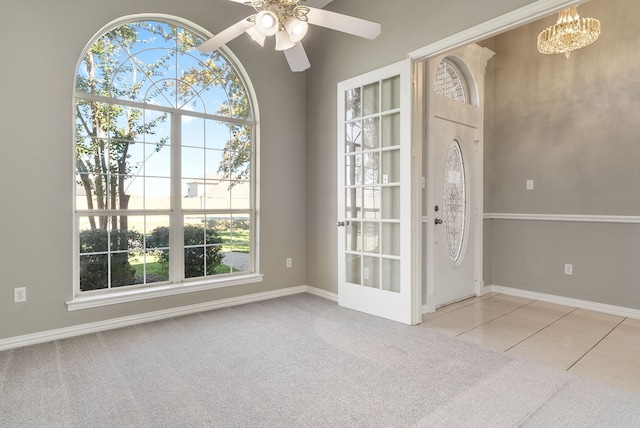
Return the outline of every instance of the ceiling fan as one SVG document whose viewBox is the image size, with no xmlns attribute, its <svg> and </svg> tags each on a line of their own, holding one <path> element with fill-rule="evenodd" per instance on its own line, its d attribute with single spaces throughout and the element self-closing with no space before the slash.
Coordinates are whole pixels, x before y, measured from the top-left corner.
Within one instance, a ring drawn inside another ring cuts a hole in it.
<svg viewBox="0 0 640 428">
<path fill-rule="evenodd" d="M 276 41 L 275 50 L 283 51 L 292 71 L 297 72 L 304 71 L 311 66 L 301 41 L 307 33 L 308 24 L 324 27 L 368 39 L 375 39 L 381 32 L 381 25 L 378 23 L 338 13 L 300 5 L 301 0 L 229 0 L 238 3 L 242 3 L 255 9 L 255 13 L 229 27 L 203 43 L 196 48 L 201 52 L 209 52 L 214 51 L 245 32 L 255 41 L 262 46 L 268 36 L 275 36 Z"/>
</svg>

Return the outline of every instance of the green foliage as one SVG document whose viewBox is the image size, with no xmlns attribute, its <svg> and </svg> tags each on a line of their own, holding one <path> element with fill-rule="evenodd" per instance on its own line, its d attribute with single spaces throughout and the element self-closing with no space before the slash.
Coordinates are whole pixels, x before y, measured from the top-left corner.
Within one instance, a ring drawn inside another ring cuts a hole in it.
<svg viewBox="0 0 640 428">
<path fill-rule="evenodd" d="M 187 225 L 184 227 L 185 263 L 185 278 L 193 278 L 217 274 L 217 268 L 221 265 L 223 256 L 220 245 L 222 240 L 213 228 L 195 225 Z M 154 229 L 147 238 L 147 248 L 151 249 L 156 247 L 156 256 L 164 273 L 169 271 L 169 227 L 162 226 Z"/>
<path fill-rule="evenodd" d="M 80 249 L 81 253 L 80 264 L 80 289 L 84 291 L 115 287 L 134 284 L 136 271 L 129 262 L 129 254 L 126 250 L 141 248 L 142 237 L 138 232 L 126 230 L 109 231 L 104 229 L 81 230 L 80 237 Z M 115 251 L 123 250 L 124 252 L 111 253 L 111 277 L 109 278 L 109 259 L 108 249 Z"/>
</svg>

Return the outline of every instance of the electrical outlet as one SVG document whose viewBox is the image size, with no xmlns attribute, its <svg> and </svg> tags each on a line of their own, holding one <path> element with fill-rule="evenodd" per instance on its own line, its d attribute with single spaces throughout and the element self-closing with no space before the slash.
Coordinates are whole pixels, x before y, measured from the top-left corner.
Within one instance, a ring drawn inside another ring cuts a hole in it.
<svg viewBox="0 0 640 428">
<path fill-rule="evenodd" d="M 573 269 L 573 268 L 572 264 L 565 264 L 564 270 L 564 274 L 567 275 L 572 275 Z"/>
<path fill-rule="evenodd" d="M 370 276 L 369 272 L 369 268 L 364 268 L 364 278 L 365 280 L 369 280 Z"/>
<path fill-rule="evenodd" d="M 526 181 L 526 190 L 533 190 L 534 188 L 534 180 L 530 179 Z"/>
<path fill-rule="evenodd" d="M 292 266 L 292 258 L 287 258 L 286 261 L 286 266 L 287 268 L 291 268 Z"/>
<path fill-rule="evenodd" d="M 14 303 L 25 302 L 26 300 L 26 287 L 16 287 L 18 288 L 14 288 Z"/>
</svg>

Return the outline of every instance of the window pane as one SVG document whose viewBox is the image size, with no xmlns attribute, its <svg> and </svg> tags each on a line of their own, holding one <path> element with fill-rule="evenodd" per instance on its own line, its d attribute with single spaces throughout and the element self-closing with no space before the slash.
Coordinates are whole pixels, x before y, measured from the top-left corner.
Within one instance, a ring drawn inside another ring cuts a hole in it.
<svg viewBox="0 0 640 428">
<path fill-rule="evenodd" d="M 205 264 L 204 249 L 203 245 L 198 247 L 186 247 L 184 250 L 185 267 L 184 274 L 185 278 L 203 277 L 205 270 Z"/>
<path fill-rule="evenodd" d="M 205 144 L 205 119 L 184 115 L 182 117 L 182 147 L 192 147 L 203 148 Z"/>
<path fill-rule="evenodd" d="M 100 253 L 105 252 L 109 249 L 108 232 L 106 229 L 101 227 L 107 220 L 105 217 L 92 216 L 90 217 L 80 217 L 79 222 L 79 227 L 80 231 L 79 236 L 79 245 L 80 253 Z"/>
<path fill-rule="evenodd" d="M 202 149 L 195 148 L 183 147 L 181 151 L 182 163 L 182 177 L 185 178 L 201 179 L 205 177 L 205 161 L 204 154 Z"/>
<path fill-rule="evenodd" d="M 163 144 L 137 144 L 144 148 L 144 168 L 143 172 L 145 176 L 166 177 L 170 177 L 171 173 L 171 157 L 170 146 Z"/>
<path fill-rule="evenodd" d="M 224 150 L 225 147 L 230 138 L 230 131 L 228 123 L 218 121 L 208 120 L 206 122 L 206 147 L 210 149 Z"/>
<path fill-rule="evenodd" d="M 108 254 L 96 254 L 92 255 L 80 255 L 80 291 L 87 291 L 108 288 L 109 281 L 108 270 Z"/>
<path fill-rule="evenodd" d="M 239 214 L 227 217 L 213 217 L 207 222 L 212 226 L 217 235 L 208 235 L 214 237 L 216 241 L 209 241 L 208 244 L 212 244 L 220 246 L 221 262 L 220 266 L 216 268 L 216 274 L 239 272 L 248 272 L 250 268 L 250 248 L 251 224 L 249 215 Z"/>
</svg>

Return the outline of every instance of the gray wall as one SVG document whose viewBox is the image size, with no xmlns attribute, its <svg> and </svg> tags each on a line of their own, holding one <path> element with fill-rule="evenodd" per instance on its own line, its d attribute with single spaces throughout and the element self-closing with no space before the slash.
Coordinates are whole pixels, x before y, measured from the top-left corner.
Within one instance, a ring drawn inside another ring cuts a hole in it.
<svg viewBox="0 0 640 428">
<path fill-rule="evenodd" d="M 224 0 L 135 0 L 86 1 L 12 0 L 2 2 L 0 34 L 2 96 L 0 100 L 0 146 L 0 192 L 2 196 L 0 266 L 0 339 L 25 334 L 142 313 L 305 284 L 306 280 L 305 154 L 305 95 L 306 75 L 291 73 L 283 55 L 260 47 L 243 36 L 229 45 L 248 71 L 256 91 L 261 115 L 260 179 L 261 199 L 261 270 L 265 277 L 262 283 L 69 312 L 65 303 L 72 298 L 72 264 L 73 125 L 72 92 L 76 65 L 85 45 L 107 23 L 122 16 L 146 12 L 164 13 L 185 18 L 215 33 L 247 15 L 248 7 Z M 13 304 L 13 287 L 26 286 L 28 302 Z M 285 269 L 285 257 L 293 257 L 293 268 Z"/>
<path fill-rule="evenodd" d="M 307 95 L 307 275 L 310 285 L 332 292 L 337 292 L 337 281 L 336 230 L 337 212 L 336 151 L 337 83 L 371 70 L 405 59 L 409 53 L 463 30 L 531 3 L 533 0 L 493 0 L 489 1 L 457 0 L 448 1 L 422 0 L 373 1 L 369 0 L 334 0 L 327 9 L 377 21 L 382 24 L 382 34 L 373 42 L 322 29 L 312 28 L 308 43 L 312 68 L 308 71 Z"/>
<path fill-rule="evenodd" d="M 603 30 L 601 37 L 595 44 L 572 54 L 570 58 L 540 55 L 534 44 L 538 33 L 555 22 L 555 17 L 497 36 L 490 47 L 497 53 L 491 64 L 493 75 L 493 119 L 488 127 L 494 134 L 487 136 L 485 174 L 486 199 L 485 211 L 490 213 L 559 214 L 628 216 L 640 216 L 640 139 L 638 135 L 638 109 L 640 105 L 640 25 L 640 5 L 634 0 L 595 0 L 579 7 L 580 15 L 600 18 Z M 487 220 L 490 239 L 485 245 L 490 261 L 489 280 L 494 284 L 640 309 L 640 291 L 637 268 L 640 251 L 640 224 L 505 220 Z M 573 264 L 574 276 L 564 276 L 564 263 Z M 535 179 L 535 190 L 525 191 L 526 179 Z"/>
</svg>

